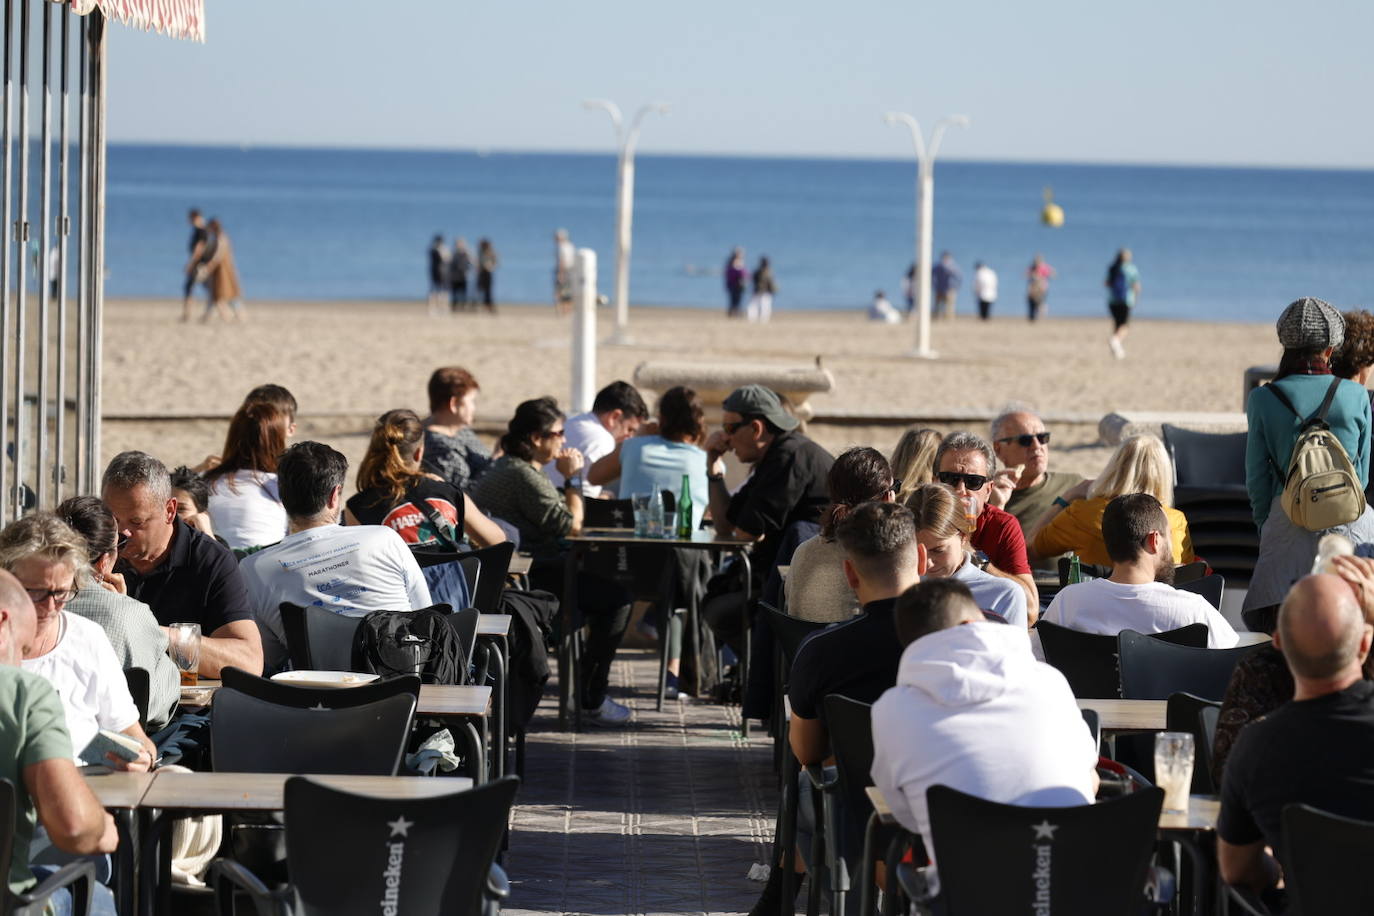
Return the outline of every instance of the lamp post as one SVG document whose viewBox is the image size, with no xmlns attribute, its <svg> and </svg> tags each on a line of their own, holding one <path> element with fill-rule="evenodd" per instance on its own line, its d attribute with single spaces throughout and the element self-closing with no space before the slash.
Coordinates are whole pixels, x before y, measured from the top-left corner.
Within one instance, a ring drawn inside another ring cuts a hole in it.
<svg viewBox="0 0 1374 916">
<path fill-rule="evenodd" d="M 629 265 L 632 231 L 632 211 L 634 176 L 634 155 L 642 120 L 651 112 L 666 114 L 671 106 L 660 101 L 640 106 L 626 131 L 620 108 L 609 100 L 593 99 L 582 102 L 584 108 L 605 110 L 610 117 L 616 132 L 618 151 L 616 234 L 615 323 L 615 329 L 608 343 L 618 345 L 628 344 L 628 307 Z"/>
<path fill-rule="evenodd" d="M 930 349 L 931 269 L 933 210 L 933 172 L 934 162 L 945 131 L 949 126 L 968 127 L 971 123 L 968 117 L 961 115 L 946 117 L 936 124 L 927 149 L 918 120 L 909 114 L 889 111 L 883 118 L 888 125 L 903 123 L 910 129 L 918 165 L 916 191 L 915 271 L 913 278 L 917 293 L 917 336 L 915 348 L 909 355 L 918 358 L 933 359 L 939 355 Z"/>
</svg>

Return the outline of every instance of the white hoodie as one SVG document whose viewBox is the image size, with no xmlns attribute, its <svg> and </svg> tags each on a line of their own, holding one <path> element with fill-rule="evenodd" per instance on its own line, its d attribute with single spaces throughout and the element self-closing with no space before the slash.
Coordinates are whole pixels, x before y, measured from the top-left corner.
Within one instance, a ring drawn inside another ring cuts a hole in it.
<svg viewBox="0 0 1374 916">
<path fill-rule="evenodd" d="M 943 785 L 993 801 L 1032 806 L 1074 806 L 1094 800 L 1092 776 L 1099 755 L 1066 680 L 1057 670 L 1032 658 L 1022 629 L 987 621 L 951 627 L 914 641 L 902 654 L 896 686 L 886 691 L 872 709 L 875 758 L 871 775 L 901 825 L 923 837 L 927 852 L 934 858 L 925 793 L 931 785 Z"/>
</svg>

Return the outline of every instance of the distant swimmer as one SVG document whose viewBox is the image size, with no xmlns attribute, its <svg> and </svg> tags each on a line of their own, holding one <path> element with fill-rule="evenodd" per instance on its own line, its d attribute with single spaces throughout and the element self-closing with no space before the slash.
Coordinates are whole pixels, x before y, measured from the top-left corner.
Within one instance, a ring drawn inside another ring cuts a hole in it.
<svg viewBox="0 0 1374 916">
<path fill-rule="evenodd" d="M 1051 279 L 1055 276 L 1055 271 L 1044 259 L 1041 253 L 1036 253 L 1027 272 L 1027 297 L 1028 321 L 1035 322 L 1043 313 L 1044 307 L 1048 294 Z"/>
<path fill-rule="evenodd" d="M 1108 305 L 1114 325 L 1113 333 L 1109 339 L 1109 349 L 1118 360 L 1124 358 L 1125 352 L 1122 343 L 1127 333 L 1131 313 L 1141 289 L 1138 270 L 1132 260 L 1132 254 L 1129 249 L 1121 248 L 1109 269 L 1105 283 L 1108 290 Z"/>
</svg>

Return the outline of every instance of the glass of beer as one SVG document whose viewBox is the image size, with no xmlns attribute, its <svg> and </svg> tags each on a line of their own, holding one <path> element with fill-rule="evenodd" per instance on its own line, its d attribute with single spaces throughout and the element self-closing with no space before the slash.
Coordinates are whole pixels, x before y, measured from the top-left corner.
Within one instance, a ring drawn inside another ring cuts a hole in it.
<svg viewBox="0 0 1374 916">
<path fill-rule="evenodd" d="M 201 628 L 199 623 L 172 623 L 169 628 L 169 652 L 180 673 L 180 686 L 196 686 L 198 682 L 198 672 L 201 638 Z"/>
<path fill-rule="evenodd" d="M 1190 732 L 1165 732 L 1156 734 L 1154 758 L 1155 766 L 1155 783 L 1166 792 L 1162 811 L 1171 814 L 1186 814 L 1188 810 L 1195 755 L 1194 737 Z"/>
</svg>

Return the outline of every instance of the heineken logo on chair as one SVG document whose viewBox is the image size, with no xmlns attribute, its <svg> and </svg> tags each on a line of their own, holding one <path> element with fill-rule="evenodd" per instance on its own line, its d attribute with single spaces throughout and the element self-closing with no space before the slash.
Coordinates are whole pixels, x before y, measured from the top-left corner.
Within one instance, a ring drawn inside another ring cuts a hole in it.
<svg viewBox="0 0 1374 916">
<path fill-rule="evenodd" d="M 1035 894 L 1031 910 L 1037 916 L 1051 916 L 1051 856 L 1054 833 L 1059 827 L 1049 823 L 1047 819 L 1030 826 L 1034 833 L 1032 848 L 1035 854 L 1034 868 L 1032 876 L 1035 887 Z"/>
<path fill-rule="evenodd" d="M 402 816 L 386 824 L 392 829 L 385 843 L 387 850 L 387 860 L 383 875 L 384 889 L 380 903 L 382 916 L 395 916 L 398 912 L 400 886 L 405 848 L 405 841 L 408 837 L 408 829 L 415 824 Z"/>
</svg>

